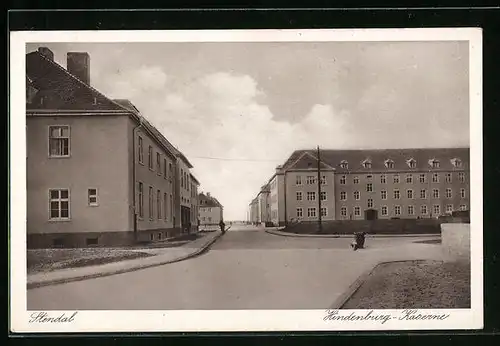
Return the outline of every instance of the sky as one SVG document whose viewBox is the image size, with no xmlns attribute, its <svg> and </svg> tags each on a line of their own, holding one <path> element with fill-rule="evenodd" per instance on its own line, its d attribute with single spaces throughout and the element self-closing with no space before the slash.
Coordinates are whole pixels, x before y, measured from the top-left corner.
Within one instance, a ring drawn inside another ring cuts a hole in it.
<svg viewBox="0 0 500 346">
<path fill-rule="evenodd" d="M 209 192 L 223 204 L 225 220 L 246 220 L 249 203 L 273 174 L 277 165 L 284 163 L 294 150 L 320 147 L 327 149 L 455 147 L 469 145 L 469 99 L 468 42 L 287 42 L 237 43 L 69 43 L 27 44 L 28 53 L 43 45 L 54 52 L 56 62 L 66 68 L 66 52 L 83 51 L 90 53 L 90 84 L 109 98 L 129 99 L 194 165 L 193 173 L 201 183 L 200 191 Z"/>
</svg>

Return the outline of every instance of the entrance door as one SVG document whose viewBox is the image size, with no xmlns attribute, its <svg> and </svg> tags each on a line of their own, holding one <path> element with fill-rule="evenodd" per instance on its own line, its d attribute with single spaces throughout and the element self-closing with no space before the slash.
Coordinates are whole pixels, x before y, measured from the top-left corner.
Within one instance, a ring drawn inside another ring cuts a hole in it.
<svg viewBox="0 0 500 346">
<path fill-rule="evenodd" d="M 368 220 L 376 220 L 378 217 L 378 211 L 375 209 L 369 209 L 365 210 L 365 219 Z"/>
</svg>

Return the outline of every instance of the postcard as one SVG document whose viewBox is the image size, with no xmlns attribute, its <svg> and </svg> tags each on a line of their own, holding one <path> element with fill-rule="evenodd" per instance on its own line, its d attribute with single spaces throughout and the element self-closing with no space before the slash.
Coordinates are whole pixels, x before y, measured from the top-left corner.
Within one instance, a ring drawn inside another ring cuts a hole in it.
<svg viewBox="0 0 500 346">
<path fill-rule="evenodd" d="M 378 29 L 138 31 L 22 31 L 10 33 L 10 331 L 19 333 L 277 331 L 358 331 L 482 329 L 483 325 L 482 156 L 482 31 L 477 28 L 430 28 L 422 29 Z"/>
</svg>

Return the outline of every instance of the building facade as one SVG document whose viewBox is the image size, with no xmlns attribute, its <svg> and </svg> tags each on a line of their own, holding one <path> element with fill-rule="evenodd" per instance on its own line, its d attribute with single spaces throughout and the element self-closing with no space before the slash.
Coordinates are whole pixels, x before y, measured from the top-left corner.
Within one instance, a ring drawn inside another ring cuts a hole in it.
<svg viewBox="0 0 500 346">
<path fill-rule="evenodd" d="M 212 226 L 219 225 L 220 221 L 224 221 L 223 214 L 223 207 L 219 201 L 209 193 L 201 193 L 198 195 L 199 205 L 199 212 L 200 226 Z"/>
<path fill-rule="evenodd" d="M 460 210 L 467 211 L 470 207 L 469 160 L 469 148 L 438 148 L 434 149 L 346 150 L 321 150 L 320 158 L 319 178 L 317 152 L 313 150 L 302 150 L 294 152 L 284 165 L 278 166 L 275 173 L 269 181 L 269 199 L 270 217 L 273 224 L 282 225 L 296 221 L 318 221 L 320 212 L 322 220 L 358 220 L 376 218 L 381 219 L 402 218 L 400 219 L 434 218 Z"/>
<path fill-rule="evenodd" d="M 27 233 L 28 247 L 82 246 L 118 245 L 161 240 L 179 234 L 183 228 L 181 202 L 185 195 L 180 188 L 182 177 L 179 166 L 188 171 L 192 167 L 178 150 L 151 124 L 140 113 L 129 100 L 111 100 L 90 86 L 90 58 L 87 53 L 68 53 L 68 70 L 55 63 L 53 53 L 45 47 L 38 50 L 26 55 L 27 81 L 26 117 L 27 147 Z M 196 209 L 197 202 L 189 197 L 185 204 L 189 210 Z"/>
</svg>

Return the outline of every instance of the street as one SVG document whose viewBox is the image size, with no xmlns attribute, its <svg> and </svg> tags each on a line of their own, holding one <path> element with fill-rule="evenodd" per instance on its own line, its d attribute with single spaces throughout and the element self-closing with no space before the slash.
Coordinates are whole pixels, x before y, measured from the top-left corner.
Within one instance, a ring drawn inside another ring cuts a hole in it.
<svg viewBox="0 0 500 346">
<path fill-rule="evenodd" d="M 232 309 L 327 309 L 342 292 L 347 284 L 356 279 L 359 274 L 354 268 L 363 261 L 398 252 L 404 245 L 418 253 L 422 251 L 435 251 L 436 245 L 412 244 L 416 240 L 431 239 L 436 237 L 416 238 L 403 237 L 383 238 L 367 238 L 367 249 L 355 252 L 349 249 L 350 238 L 302 238 L 278 236 L 266 233 L 264 229 L 247 226 L 233 226 L 206 254 L 184 261 L 117 275 L 27 290 L 28 310 L 148 310 L 213 309 L 217 310 Z"/>
</svg>

